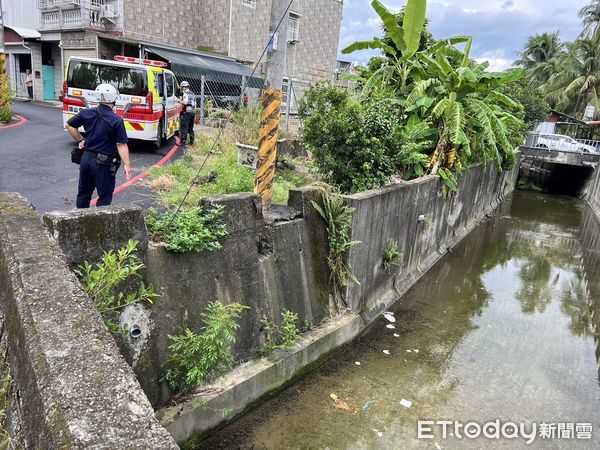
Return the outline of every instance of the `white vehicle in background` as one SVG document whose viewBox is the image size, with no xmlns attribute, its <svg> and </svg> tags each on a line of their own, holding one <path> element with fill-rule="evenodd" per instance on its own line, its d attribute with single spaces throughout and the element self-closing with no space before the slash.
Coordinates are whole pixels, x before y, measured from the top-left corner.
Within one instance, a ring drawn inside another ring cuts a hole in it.
<svg viewBox="0 0 600 450">
<path fill-rule="evenodd" d="M 565 135 L 551 134 L 540 134 L 535 145 L 536 147 L 562 151 L 590 153 L 596 153 L 599 151 L 594 147 L 577 141 L 573 138 Z"/>
</svg>

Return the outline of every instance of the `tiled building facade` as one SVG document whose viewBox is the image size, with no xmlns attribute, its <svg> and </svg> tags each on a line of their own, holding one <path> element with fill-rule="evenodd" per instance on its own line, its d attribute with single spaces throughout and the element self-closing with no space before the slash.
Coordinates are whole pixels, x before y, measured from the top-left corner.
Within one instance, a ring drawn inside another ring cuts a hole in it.
<svg viewBox="0 0 600 450">
<path fill-rule="evenodd" d="M 59 99 L 61 93 L 65 64 L 70 56 L 88 56 L 111 59 L 117 54 L 137 57 L 144 46 L 139 43 L 153 43 L 193 50 L 201 50 L 224 54 L 253 66 L 257 63 L 269 39 L 272 0 L 188 0 L 184 2 L 173 0 L 3 0 L 10 4 L 18 5 L 25 1 L 35 4 L 39 14 L 39 38 L 23 40 L 24 48 L 31 48 L 30 66 L 37 77 L 34 81 L 34 95 L 37 100 Z M 344 0 L 294 0 L 290 12 L 291 32 L 280 30 L 279 43 L 287 46 L 287 67 L 286 76 L 307 82 L 327 79 L 333 81 Z M 260 65 L 257 72 L 264 73 L 264 65 Z"/>
</svg>

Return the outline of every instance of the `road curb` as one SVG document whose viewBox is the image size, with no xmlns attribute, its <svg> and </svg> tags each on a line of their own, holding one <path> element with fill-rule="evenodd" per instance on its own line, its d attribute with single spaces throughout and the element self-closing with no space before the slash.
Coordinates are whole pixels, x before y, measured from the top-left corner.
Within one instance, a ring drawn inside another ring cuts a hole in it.
<svg viewBox="0 0 600 450">
<path fill-rule="evenodd" d="M 12 124 L 4 126 L 0 126 L 0 131 L 10 128 L 21 126 L 26 123 L 28 122 L 28 120 L 21 116 L 17 115 L 15 117 L 19 118 L 19 122 Z"/>
<path fill-rule="evenodd" d="M 181 148 L 178 144 L 178 137 L 176 143 L 168 153 L 160 160 L 155 164 L 148 169 L 124 183 L 115 188 L 113 195 L 117 194 L 127 188 L 132 186 L 136 184 L 140 181 L 149 176 L 151 170 L 162 166 L 171 159 L 176 152 Z M 91 201 L 90 205 L 95 207 L 98 200 L 98 196 Z"/>
</svg>

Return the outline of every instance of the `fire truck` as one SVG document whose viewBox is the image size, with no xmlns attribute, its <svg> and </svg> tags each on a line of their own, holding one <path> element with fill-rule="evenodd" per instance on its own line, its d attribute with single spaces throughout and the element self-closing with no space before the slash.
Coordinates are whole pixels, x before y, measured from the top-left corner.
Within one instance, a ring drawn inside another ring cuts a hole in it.
<svg viewBox="0 0 600 450">
<path fill-rule="evenodd" d="M 115 56 L 115 61 L 81 57 L 71 57 L 67 63 L 63 88 L 63 125 L 83 108 L 97 106 L 98 102 L 95 96 L 95 89 L 99 84 L 106 83 L 115 86 L 119 92 L 114 111 L 123 118 L 128 138 L 152 142 L 156 148 L 160 148 L 165 141 L 174 135 L 179 128 L 179 115 L 181 107 L 176 96 L 177 84 L 174 73 L 167 69 L 166 62 L 122 56 Z"/>
</svg>

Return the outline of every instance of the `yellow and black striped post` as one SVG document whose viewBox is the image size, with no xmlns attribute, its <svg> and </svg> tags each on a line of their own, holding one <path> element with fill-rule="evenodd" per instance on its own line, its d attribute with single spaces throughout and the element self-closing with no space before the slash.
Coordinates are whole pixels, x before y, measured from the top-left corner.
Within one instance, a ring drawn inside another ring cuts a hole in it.
<svg viewBox="0 0 600 450">
<path fill-rule="evenodd" d="M 267 205 L 271 204 L 272 196 L 272 187 L 275 174 L 276 153 L 276 149 L 280 119 L 280 110 L 282 95 L 282 91 L 269 88 L 265 90 L 262 100 L 263 106 L 263 110 L 261 114 L 261 120 L 260 137 L 255 182 L 255 192 L 261 196 L 263 205 Z"/>
</svg>

